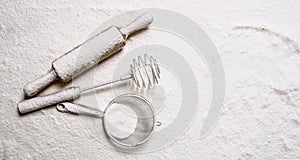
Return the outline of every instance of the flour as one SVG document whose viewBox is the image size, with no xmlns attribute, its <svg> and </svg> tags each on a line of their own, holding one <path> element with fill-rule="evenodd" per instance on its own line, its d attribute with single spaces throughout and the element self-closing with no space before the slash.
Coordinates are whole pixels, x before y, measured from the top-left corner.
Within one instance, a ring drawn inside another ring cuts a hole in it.
<svg viewBox="0 0 300 160">
<path fill-rule="evenodd" d="M 133 134 L 137 125 L 138 116 L 137 115 L 131 108 L 125 105 L 117 104 L 113 104 L 110 109 L 106 111 L 105 116 L 108 125 L 106 126 L 108 131 L 115 137 L 122 139 L 127 137 Z"/>
</svg>

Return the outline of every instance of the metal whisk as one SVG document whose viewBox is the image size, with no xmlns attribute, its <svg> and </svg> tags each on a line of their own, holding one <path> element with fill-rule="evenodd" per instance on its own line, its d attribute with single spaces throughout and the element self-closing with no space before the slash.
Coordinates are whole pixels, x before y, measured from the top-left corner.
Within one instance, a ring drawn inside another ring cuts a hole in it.
<svg viewBox="0 0 300 160">
<path fill-rule="evenodd" d="M 144 88 L 151 87 L 158 83 L 158 79 L 160 78 L 160 70 L 156 60 L 151 56 L 146 55 L 148 54 L 144 54 L 144 59 L 140 56 L 138 56 L 137 60 L 133 58 L 133 62 L 130 66 L 130 68 L 131 74 L 123 76 L 120 79 L 108 82 L 96 84 L 95 85 L 83 88 L 79 91 L 83 92 L 96 88 L 104 86 L 118 82 L 125 81 L 131 79 L 132 79 L 135 84 L 136 84 L 137 88 Z"/>
<path fill-rule="evenodd" d="M 120 79 L 108 82 L 96 84 L 88 87 L 83 88 L 77 87 L 72 87 L 59 92 L 58 92 L 44 96 L 32 98 L 33 99 L 24 100 L 18 103 L 18 109 L 21 114 L 24 114 L 30 112 L 49 106 L 63 102 L 76 99 L 80 97 L 81 93 L 89 90 L 105 86 L 111 84 L 132 79 L 136 85 L 137 89 L 142 88 L 149 88 L 153 86 L 158 83 L 158 79 L 160 78 L 160 70 L 156 60 L 151 56 L 144 54 L 144 59 L 139 55 L 137 59 L 133 59 L 133 64 L 130 65 L 131 74 L 123 76 Z"/>
</svg>

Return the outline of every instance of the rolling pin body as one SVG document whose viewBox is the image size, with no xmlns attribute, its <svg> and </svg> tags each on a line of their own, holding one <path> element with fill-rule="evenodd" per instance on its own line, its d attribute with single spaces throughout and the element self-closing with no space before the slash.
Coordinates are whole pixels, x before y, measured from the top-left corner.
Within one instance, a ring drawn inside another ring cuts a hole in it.
<svg viewBox="0 0 300 160">
<path fill-rule="evenodd" d="M 77 75 L 86 70 L 92 67 L 96 64 L 120 50 L 125 44 L 125 40 L 122 35 L 118 28 L 113 26 L 93 37 L 61 57 L 52 62 L 52 67 L 60 81 L 66 82 L 73 78 L 72 77 Z"/>
</svg>

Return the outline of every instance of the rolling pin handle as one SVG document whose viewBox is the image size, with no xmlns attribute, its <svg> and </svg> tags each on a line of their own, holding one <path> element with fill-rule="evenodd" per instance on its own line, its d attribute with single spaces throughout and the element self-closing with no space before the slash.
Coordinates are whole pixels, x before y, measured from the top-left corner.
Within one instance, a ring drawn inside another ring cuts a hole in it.
<svg viewBox="0 0 300 160">
<path fill-rule="evenodd" d="M 24 86 L 23 91 L 26 97 L 31 97 L 35 95 L 50 84 L 51 83 L 57 79 L 57 76 L 54 70 L 50 70 L 50 71 L 41 77 L 31 82 L 30 82 Z"/>
<path fill-rule="evenodd" d="M 125 35 L 125 39 L 127 39 L 129 35 L 141 29 L 143 29 L 150 25 L 152 23 L 153 19 L 152 15 L 148 13 L 145 13 L 143 14 L 142 15 L 138 17 L 129 24 L 127 26 L 120 28 L 121 33 L 124 35 Z"/>
</svg>

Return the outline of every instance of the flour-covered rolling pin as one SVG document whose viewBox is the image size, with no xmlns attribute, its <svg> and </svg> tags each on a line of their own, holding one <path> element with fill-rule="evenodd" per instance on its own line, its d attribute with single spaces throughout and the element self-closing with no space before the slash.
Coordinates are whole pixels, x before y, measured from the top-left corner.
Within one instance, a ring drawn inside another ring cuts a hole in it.
<svg viewBox="0 0 300 160">
<path fill-rule="evenodd" d="M 43 76 L 25 85 L 23 89 L 25 96 L 29 97 L 33 96 L 54 81 L 57 80 L 64 82 L 69 81 L 73 77 L 88 69 L 92 67 L 100 62 L 118 51 L 123 47 L 128 36 L 134 32 L 147 27 L 152 21 L 152 17 L 149 13 L 144 13 L 133 21 L 128 25 L 124 27 L 120 28 L 112 26 L 92 37 L 86 41 L 52 62 L 52 67 L 50 71 Z"/>
</svg>

